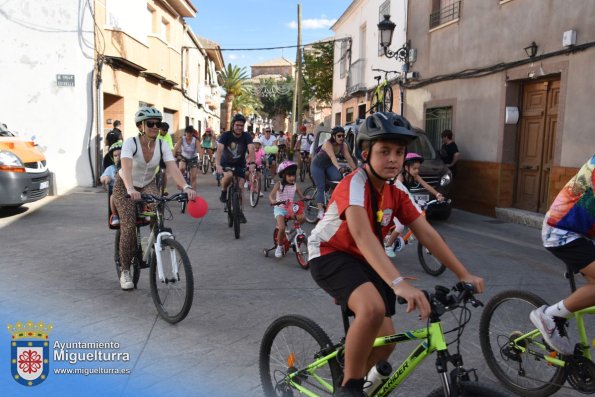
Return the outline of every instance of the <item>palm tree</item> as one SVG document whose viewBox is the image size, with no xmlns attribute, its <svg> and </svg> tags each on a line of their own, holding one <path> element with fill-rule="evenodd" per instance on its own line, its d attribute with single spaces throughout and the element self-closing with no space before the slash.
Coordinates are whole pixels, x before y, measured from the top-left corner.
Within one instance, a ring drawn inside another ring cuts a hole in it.
<svg viewBox="0 0 595 397">
<path fill-rule="evenodd" d="M 232 112 L 239 112 L 243 114 L 247 117 L 251 115 L 258 115 L 258 113 L 262 108 L 262 104 L 259 99 L 255 94 L 253 86 L 249 84 L 245 84 L 240 95 L 235 96 L 232 106 Z"/>
<path fill-rule="evenodd" d="M 230 122 L 232 114 L 234 98 L 242 94 L 245 85 L 248 79 L 247 73 L 244 67 L 241 68 L 234 65 L 228 64 L 226 68 L 219 72 L 223 82 L 222 87 L 225 91 L 225 95 L 226 117 L 224 125 L 226 127 L 230 126 Z"/>
</svg>

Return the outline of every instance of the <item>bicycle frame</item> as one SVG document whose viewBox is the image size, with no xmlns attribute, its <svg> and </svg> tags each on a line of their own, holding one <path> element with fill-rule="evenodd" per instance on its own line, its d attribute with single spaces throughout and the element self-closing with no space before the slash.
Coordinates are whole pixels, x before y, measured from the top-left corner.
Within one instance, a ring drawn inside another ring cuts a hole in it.
<svg viewBox="0 0 595 397">
<path fill-rule="evenodd" d="M 162 203 L 158 203 L 154 214 L 150 216 L 155 216 L 156 220 L 155 224 L 151 230 L 145 252 L 142 253 L 142 259 L 144 263 L 149 263 L 150 259 L 151 251 L 150 247 L 155 246 L 156 253 L 163 251 L 162 244 L 163 239 L 170 238 L 174 238 L 173 234 L 163 226 L 163 220 L 161 213 L 162 207 L 166 204 Z M 161 255 L 156 254 L 158 277 L 161 282 L 165 282 L 165 278 L 164 273 Z M 170 253 L 173 266 L 173 272 L 175 275 L 178 271 L 178 263 L 175 250 L 171 250 Z"/>
<path fill-rule="evenodd" d="M 522 342 L 526 339 L 529 339 L 543 351 L 547 351 L 546 345 L 537 341 L 541 338 L 541 332 L 537 329 L 520 336 L 512 341 L 515 349 L 519 349 L 523 353 L 527 353 L 531 355 L 544 360 L 549 364 L 564 368 L 566 361 L 555 357 L 532 350 L 528 347 L 524 347 Z M 594 306 L 580 310 L 574 313 L 574 317 L 576 321 L 581 346 L 585 348 L 582 355 L 592 361 L 592 356 L 590 348 L 591 344 L 589 343 L 584 320 L 584 315 L 591 315 L 595 314 L 595 306 Z"/>
<path fill-rule="evenodd" d="M 429 327 L 412 330 L 387 336 L 377 337 L 374 342 L 373 347 L 379 347 L 391 344 L 398 344 L 414 340 L 422 341 L 417 346 L 402 363 L 398 368 L 394 369 L 391 375 L 385 382 L 382 387 L 373 394 L 374 397 L 382 397 L 387 396 L 405 380 L 417 367 L 421 362 L 435 351 L 442 352 L 446 352 L 447 347 L 442 328 L 441 322 L 433 322 Z M 336 348 L 333 352 L 318 359 L 303 369 L 287 375 L 289 382 L 293 388 L 310 397 L 319 397 L 319 395 L 309 390 L 300 384 L 299 376 L 304 372 L 317 381 L 322 387 L 330 392 L 333 392 L 333 386 L 317 375 L 316 370 L 326 365 L 329 360 L 336 359 L 338 354 L 343 351 L 343 347 Z M 448 382 L 446 371 L 442 373 L 443 382 Z M 296 377 L 296 381 L 292 380 Z"/>
</svg>

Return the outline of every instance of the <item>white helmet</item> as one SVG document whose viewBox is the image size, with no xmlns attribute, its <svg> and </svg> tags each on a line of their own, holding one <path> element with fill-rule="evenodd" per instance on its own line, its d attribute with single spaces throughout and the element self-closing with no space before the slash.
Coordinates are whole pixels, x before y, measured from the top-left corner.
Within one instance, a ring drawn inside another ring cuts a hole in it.
<svg viewBox="0 0 595 397">
<path fill-rule="evenodd" d="M 135 123 L 139 123 L 148 119 L 155 119 L 162 120 L 162 113 L 157 109 L 153 107 L 141 107 L 135 114 Z"/>
</svg>

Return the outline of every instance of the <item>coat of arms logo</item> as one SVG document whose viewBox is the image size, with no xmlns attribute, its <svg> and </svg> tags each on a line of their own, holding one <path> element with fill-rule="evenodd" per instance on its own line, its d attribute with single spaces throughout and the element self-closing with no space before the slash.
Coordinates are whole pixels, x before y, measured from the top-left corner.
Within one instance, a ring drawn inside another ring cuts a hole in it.
<svg viewBox="0 0 595 397">
<path fill-rule="evenodd" d="M 53 324 L 46 324 L 42 322 L 36 323 L 29 321 L 23 324 L 19 321 L 15 325 L 7 324 L 8 331 L 12 334 L 11 347 L 11 371 L 14 380 L 23 385 L 28 386 L 36 386 L 45 380 L 49 373 L 49 334 L 53 328 Z"/>
</svg>

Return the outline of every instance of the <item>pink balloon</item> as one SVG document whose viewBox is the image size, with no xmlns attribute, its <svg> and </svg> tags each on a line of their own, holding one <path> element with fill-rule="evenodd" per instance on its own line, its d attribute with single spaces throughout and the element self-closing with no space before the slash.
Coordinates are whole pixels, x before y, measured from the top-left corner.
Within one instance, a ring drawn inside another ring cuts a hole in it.
<svg viewBox="0 0 595 397">
<path fill-rule="evenodd" d="M 201 218 L 205 216 L 208 211 L 208 205 L 206 201 L 200 196 L 196 196 L 194 200 L 188 201 L 187 208 L 189 216 L 196 218 Z"/>
</svg>

